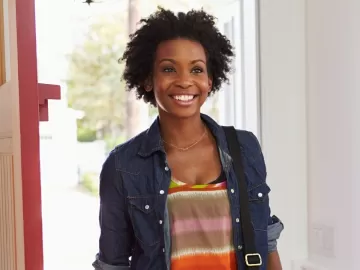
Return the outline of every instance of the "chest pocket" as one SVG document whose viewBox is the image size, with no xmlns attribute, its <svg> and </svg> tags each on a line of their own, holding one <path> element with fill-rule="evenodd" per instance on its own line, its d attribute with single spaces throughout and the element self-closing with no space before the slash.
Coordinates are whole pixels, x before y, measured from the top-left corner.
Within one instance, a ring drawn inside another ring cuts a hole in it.
<svg viewBox="0 0 360 270">
<path fill-rule="evenodd" d="M 268 185 L 264 181 L 264 183 L 252 188 L 248 191 L 250 211 L 253 225 L 255 230 L 260 230 L 267 231 L 268 219 L 270 215 L 269 200 L 269 196 L 270 189 Z"/>
<path fill-rule="evenodd" d="M 152 246 L 160 242 L 160 227 L 158 218 L 156 208 L 158 201 L 158 196 L 154 195 L 154 196 L 128 197 L 130 215 L 134 231 L 136 237 L 143 245 L 148 246 Z"/>
</svg>

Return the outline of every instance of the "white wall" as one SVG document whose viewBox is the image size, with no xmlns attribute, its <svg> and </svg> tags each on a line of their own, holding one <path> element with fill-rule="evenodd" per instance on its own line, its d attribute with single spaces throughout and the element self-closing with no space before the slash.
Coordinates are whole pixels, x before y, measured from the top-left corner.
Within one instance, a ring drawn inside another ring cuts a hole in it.
<svg viewBox="0 0 360 270">
<path fill-rule="evenodd" d="M 356 246 L 360 241 L 359 233 L 360 217 L 359 205 L 360 187 L 359 183 L 360 173 L 356 166 L 360 159 L 360 121 L 356 116 L 360 116 L 360 31 L 356 30 L 360 23 L 360 1 L 356 0 L 260 0 L 260 35 L 262 114 L 262 135 L 265 155 L 268 167 L 269 181 L 272 188 L 272 207 L 286 225 L 279 247 L 285 270 L 292 269 L 299 270 L 301 265 L 312 265 L 301 269 L 356 270 L 360 265 L 354 261 L 360 254 L 360 248 Z M 291 261 L 298 262 L 298 269 Z"/>
<path fill-rule="evenodd" d="M 287 270 L 291 269 L 292 260 L 302 260 L 307 258 L 307 177 L 306 160 L 307 154 L 306 145 L 305 56 L 305 10 L 304 1 L 298 0 L 260 0 L 260 64 L 262 136 L 263 149 L 267 164 L 268 172 L 268 182 L 272 190 L 270 199 L 273 213 L 283 220 L 285 227 L 279 247 L 283 264 L 283 269 Z"/>
<path fill-rule="evenodd" d="M 359 215 L 359 207 L 354 204 L 360 194 L 360 190 L 356 187 L 360 174 L 356 167 L 356 163 L 360 161 L 359 135 L 360 125 L 359 114 L 354 113 L 359 105 L 359 70 L 355 70 L 360 64 L 359 21 L 360 2 L 356 0 L 346 0 L 338 1 L 319 0 L 315 1 L 307 1 L 307 71 L 308 85 L 307 89 L 308 105 L 308 150 L 309 158 L 308 162 L 309 208 L 309 257 L 311 261 L 328 269 L 359 269 L 359 263 L 355 264 L 355 258 L 360 255 L 360 248 L 355 246 L 360 240 L 356 233 L 357 224 Z M 320 228 L 323 239 L 318 239 L 313 235 L 314 227 Z M 327 241 L 327 247 L 320 246 L 322 241 Z"/>
</svg>

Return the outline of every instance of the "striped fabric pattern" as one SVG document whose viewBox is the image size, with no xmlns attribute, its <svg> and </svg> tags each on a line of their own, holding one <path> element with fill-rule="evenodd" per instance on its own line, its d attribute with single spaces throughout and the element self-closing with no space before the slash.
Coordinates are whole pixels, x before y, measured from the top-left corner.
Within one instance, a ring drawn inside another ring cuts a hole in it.
<svg viewBox="0 0 360 270">
<path fill-rule="evenodd" d="M 197 185 L 191 186 L 183 183 L 177 180 L 173 179 L 170 185 L 168 200 L 168 206 L 170 217 L 172 241 L 172 255 L 171 270 L 178 270 L 192 269 L 197 270 L 236 270 L 236 259 L 232 239 L 232 231 L 230 209 L 227 193 L 226 185 L 226 181 L 218 181 L 205 185 Z"/>
</svg>

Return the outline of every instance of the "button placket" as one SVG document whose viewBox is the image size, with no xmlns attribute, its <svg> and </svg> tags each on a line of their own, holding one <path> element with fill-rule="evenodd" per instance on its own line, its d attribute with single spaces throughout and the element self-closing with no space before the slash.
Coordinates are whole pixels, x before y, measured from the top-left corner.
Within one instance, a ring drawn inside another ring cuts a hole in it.
<svg viewBox="0 0 360 270">
<path fill-rule="evenodd" d="M 166 192 L 162 189 L 160 189 L 159 192 L 160 195 L 164 195 L 165 193 Z M 164 170 L 168 172 L 169 170 L 169 166 L 168 168 L 167 163 L 165 163 L 165 165 Z M 161 219 L 159 219 L 159 225 L 162 225 L 163 224 L 163 220 Z M 163 250 L 164 252 L 164 249 Z"/>
</svg>

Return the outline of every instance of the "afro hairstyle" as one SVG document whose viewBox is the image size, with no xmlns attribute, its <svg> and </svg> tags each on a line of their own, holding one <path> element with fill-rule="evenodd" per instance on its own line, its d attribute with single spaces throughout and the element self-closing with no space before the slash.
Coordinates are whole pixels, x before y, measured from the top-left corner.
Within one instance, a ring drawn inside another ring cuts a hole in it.
<svg viewBox="0 0 360 270">
<path fill-rule="evenodd" d="M 198 42 L 203 46 L 207 57 L 207 66 L 208 72 L 212 80 L 212 88 L 209 94 L 210 95 L 218 91 L 223 83 L 228 81 L 228 74 L 231 69 L 231 60 L 234 55 L 233 48 L 230 42 L 217 28 L 215 24 L 216 18 L 202 10 L 191 10 L 186 13 L 180 12 L 176 14 L 169 10 L 159 7 L 158 10 L 148 17 L 140 20 L 141 27 L 133 34 L 132 34 L 120 61 L 125 61 L 125 69 L 122 78 L 125 82 L 128 90 L 135 90 L 138 99 L 142 99 L 147 103 L 156 106 L 156 102 L 153 90 L 149 92 L 145 90 L 145 85 L 152 74 L 155 58 L 156 51 L 159 44 L 165 41 L 182 38 Z"/>
</svg>

